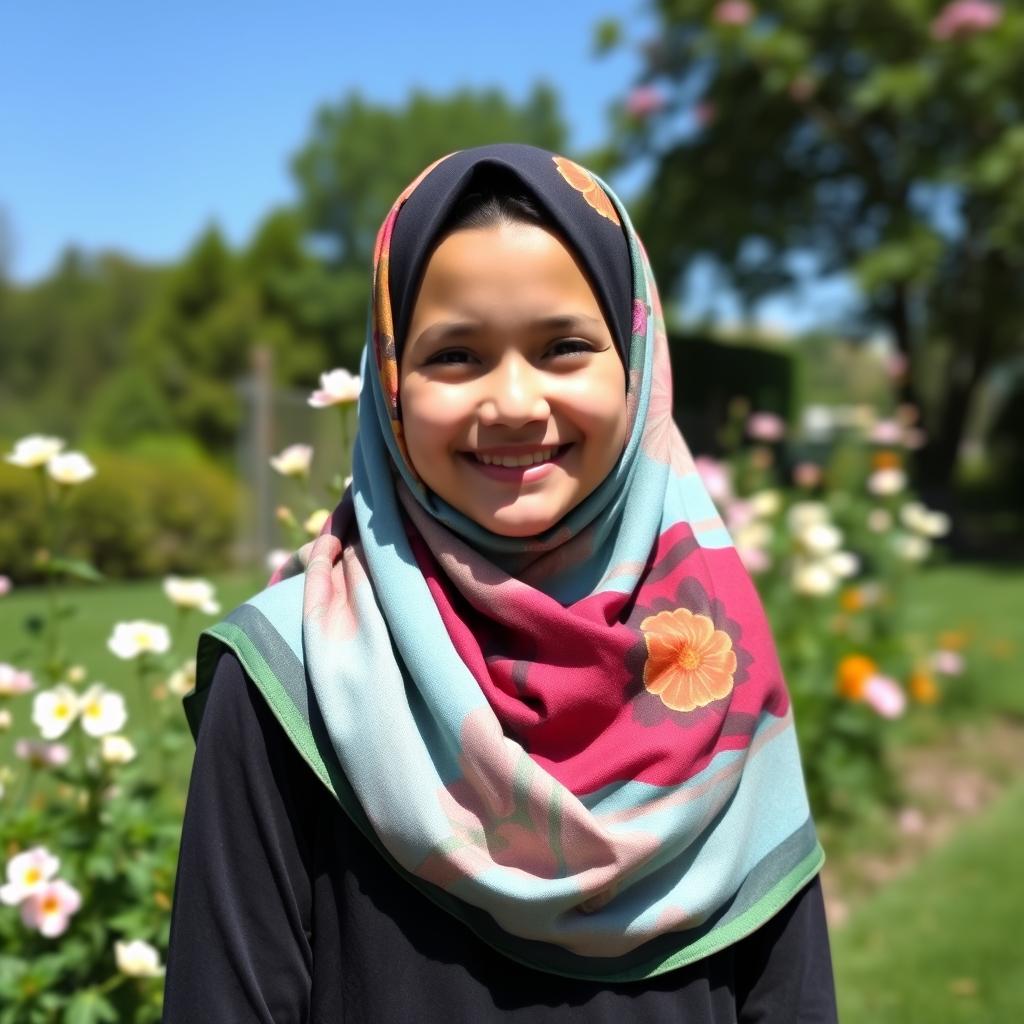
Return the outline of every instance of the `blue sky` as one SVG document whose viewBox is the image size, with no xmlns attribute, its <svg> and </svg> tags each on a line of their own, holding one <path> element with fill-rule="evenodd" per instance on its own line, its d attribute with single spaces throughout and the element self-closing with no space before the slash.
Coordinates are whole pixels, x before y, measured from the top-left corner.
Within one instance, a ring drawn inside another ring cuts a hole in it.
<svg viewBox="0 0 1024 1024">
<path fill-rule="evenodd" d="M 121 249 L 142 258 L 161 260 L 177 258 L 205 224 L 214 218 L 239 243 L 273 204 L 295 198 L 286 161 L 306 138 L 315 108 L 357 87 L 370 99 L 399 105 L 414 86 L 444 94 L 461 85 L 498 86 L 520 100 L 538 78 L 550 81 L 558 90 L 575 149 L 601 140 L 607 104 L 628 89 L 637 64 L 627 52 L 600 59 L 592 57 L 593 25 L 604 14 L 638 20 L 641 4 L 589 0 L 519 0 L 506 4 L 468 4 L 463 0 L 346 2 L 249 0 L 153 2 L 32 0 L 0 7 L 0 139 L 0 200 L 14 239 L 10 271 L 16 281 L 34 280 L 46 272 L 66 243 Z"/>
</svg>

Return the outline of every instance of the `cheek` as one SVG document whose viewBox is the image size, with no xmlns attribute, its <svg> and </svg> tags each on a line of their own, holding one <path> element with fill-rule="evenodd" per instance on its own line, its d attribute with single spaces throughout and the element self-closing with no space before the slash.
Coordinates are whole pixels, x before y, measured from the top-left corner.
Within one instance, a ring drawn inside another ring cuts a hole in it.
<svg viewBox="0 0 1024 1024">
<path fill-rule="evenodd" d="M 449 447 L 457 434 L 462 418 L 458 403 L 452 395 L 435 395 L 429 387 L 410 387 L 400 392 L 400 406 L 404 432 L 408 449 L 416 470 L 423 476 L 425 469 L 429 474 L 429 467 L 417 464 L 417 458 L 422 463 L 428 458 Z"/>
</svg>

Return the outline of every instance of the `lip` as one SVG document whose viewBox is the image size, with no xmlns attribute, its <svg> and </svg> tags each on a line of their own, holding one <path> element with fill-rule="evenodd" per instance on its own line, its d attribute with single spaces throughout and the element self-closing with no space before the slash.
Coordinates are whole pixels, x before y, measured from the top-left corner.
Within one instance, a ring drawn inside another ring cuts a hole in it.
<svg viewBox="0 0 1024 1024">
<path fill-rule="evenodd" d="M 484 464 L 475 458 L 475 452 L 462 452 L 462 457 L 471 467 L 489 479 L 501 482 L 518 483 L 526 483 L 541 480 L 552 473 L 573 446 L 573 442 L 562 446 L 544 445 L 538 446 L 502 447 L 479 449 L 480 453 L 494 456 L 531 454 L 549 447 L 558 447 L 553 458 L 545 462 L 528 466 L 509 467 Z"/>
</svg>

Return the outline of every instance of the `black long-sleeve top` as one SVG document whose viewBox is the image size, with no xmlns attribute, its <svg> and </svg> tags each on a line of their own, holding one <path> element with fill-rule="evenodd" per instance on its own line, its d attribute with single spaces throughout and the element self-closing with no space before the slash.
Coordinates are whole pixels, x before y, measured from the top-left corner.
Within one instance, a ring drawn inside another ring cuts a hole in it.
<svg viewBox="0 0 1024 1024">
<path fill-rule="evenodd" d="M 832 1024 L 837 1020 L 830 950 L 819 878 L 815 877 L 779 913 L 742 941 L 689 965 L 640 982 L 608 983 L 569 979 L 525 967 L 503 956 L 398 876 L 356 828 L 292 745 L 236 658 L 228 652 L 220 658 L 200 729 L 184 819 L 167 961 L 164 1024 L 343 1024 L 448 1024 L 502 1022 L 638 1022 Z"/>
</svg>

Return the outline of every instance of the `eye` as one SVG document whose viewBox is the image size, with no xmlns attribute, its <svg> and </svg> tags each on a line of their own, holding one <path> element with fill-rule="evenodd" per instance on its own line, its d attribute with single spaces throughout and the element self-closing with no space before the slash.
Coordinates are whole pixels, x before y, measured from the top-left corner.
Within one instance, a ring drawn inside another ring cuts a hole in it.
<svg viewBox="0 0 1024 1024">
<path fill-rule="evenodd" d="M 557 356 L 589 353 L 594 351 L 594 346 L 589 342 L 583 339 L 570 338 L 568 339 L 561 339 L 553 343 L 549 351 L 551 355 Z"/>
<path fill-rule="evenodd" d="M 468 361 L 469 357 L 469 353 L 464 350 L 458 349 L 449 349 L 436 354 L 427 360 L 427 364 L 454 365 L 462 364 Z"/>
</svg>

